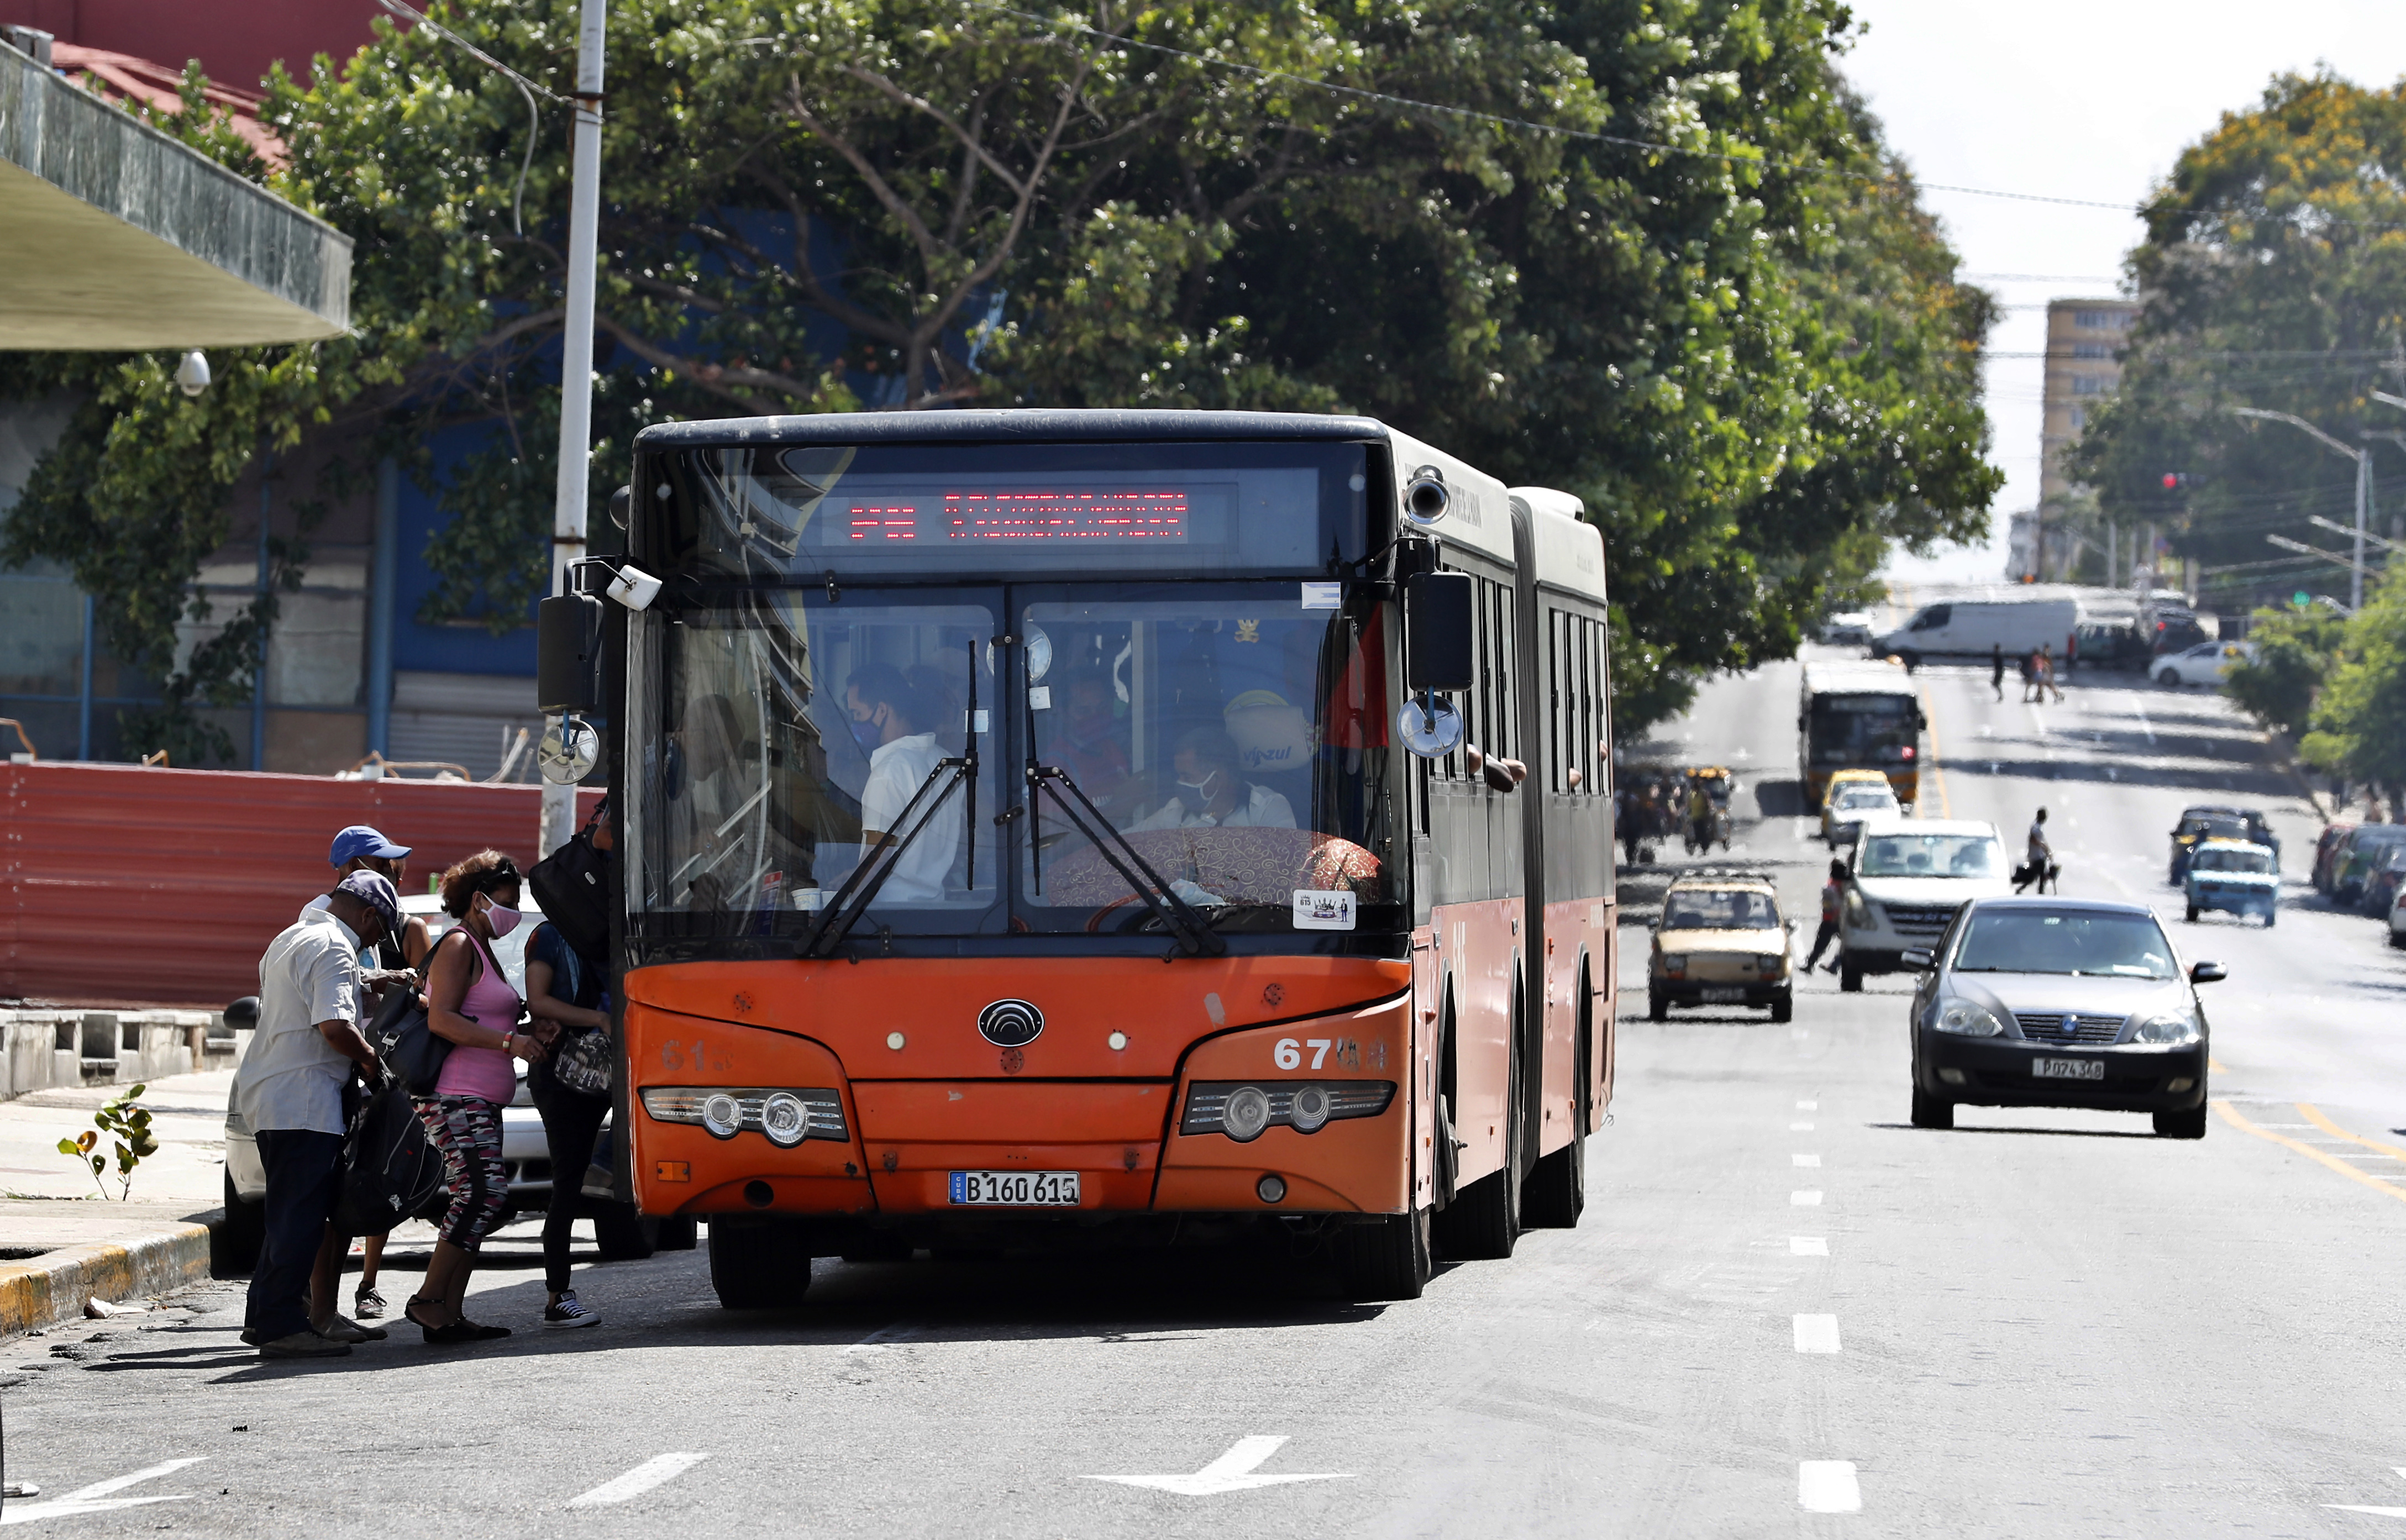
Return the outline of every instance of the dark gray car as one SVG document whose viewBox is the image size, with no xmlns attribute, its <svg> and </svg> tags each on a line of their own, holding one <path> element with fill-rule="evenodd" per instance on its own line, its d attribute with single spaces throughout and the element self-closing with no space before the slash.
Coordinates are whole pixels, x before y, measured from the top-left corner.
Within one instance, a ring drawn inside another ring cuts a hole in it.
<svg viewBox="0 0 2406 1540">
<path fill-rule="evenodd" d="M 1914 1124 L 1929 1128 L 1951 1128 L 1955 1105 L 2072 1107 L 2151 1113 L 2158 1136 L 2201 1138 L 2206 1125 L 2208 1025 L 2194 986 L 2224 978 L 2221 965 L 2204 961 L 2186 969 L 2153 911 L 2142 905 L 2039 897 L 1977 899 L 1964 905 L 1932 951 L 1906 951 L 1904 964 L 1924 970 L 1912 1005 Z"/>
</svg>

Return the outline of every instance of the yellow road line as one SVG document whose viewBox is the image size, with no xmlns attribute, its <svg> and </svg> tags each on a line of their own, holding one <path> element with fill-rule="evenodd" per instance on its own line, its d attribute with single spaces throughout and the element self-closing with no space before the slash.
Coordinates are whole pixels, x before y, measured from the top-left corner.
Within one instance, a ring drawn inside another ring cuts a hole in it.
<svg viewBox="0 0 2406 1540">
<path fill-rule="evenodd" d="M 2311 1104 L 2296 1103 L 2299 1111 L 2312 1123 L 2331 1134 L 2394 1159 L 2406 1163 L 2406 1149 L 2363 1137 L 2338 1125 Z"/>
<path fill-rule="evenodd" d="M 2220 1076 L 2228 1072 L 2225 1067 L 2216 1059 L 2209 1053 L 2208 1062 L 2210 1072 L 2216 1076 Z"/>
<path fill-rule="evenodd" d="M 2406 1192 L 2369 1175 L 2336 1158 L 2301 1142 L 2257 1126 L 2237 1111 L 2228 1100 L 2215 1100 L 2211 1104 L 2226 1121 L 2241 1131 L 2295 1151 L 2349 1179 L 2401 1202 L 2406 1202 Z M 2328 1127 L 2318 1114 L 2308 1112 L 2309 1117 Z M 2300 1111 L 2308 1110 L 2300 1104 Z"/>
<path fill-rule="evenodd" d="M 1929 742 L 1923 770 L 1933 782 L 1940 804 L 1939 816 L 1943 819 L 1951 817 L 1951 807 L 1942 769 L 1935 725 L 1936 713 L 1928 687 L 1924 684 L 1918 690 L 1924 708 L 1924 713 L 1930 724 L 1928 730 Z"/>
</svg>

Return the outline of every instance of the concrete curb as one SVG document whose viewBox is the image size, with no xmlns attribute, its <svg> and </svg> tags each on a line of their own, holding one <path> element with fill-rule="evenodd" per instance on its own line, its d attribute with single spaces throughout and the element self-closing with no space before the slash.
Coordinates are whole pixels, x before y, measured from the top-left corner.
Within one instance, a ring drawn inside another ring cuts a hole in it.
<svg viewBox="0 0 2406 1540">
<path fill-rule="evenodd" d="M 87 1301 L 95 1297 L 111 1302 L 153 1296 L 211 1277 L 212 1234 L 223 1218 L 222 1210 L 210 1210 L 197 1222 L 159 1229 L 124 1242 L 90 1243 L 61 1248 L 21 1263 L 0 1263 L 0 1336 L 11 1335 L 80 1315 Z"/>
</svg>

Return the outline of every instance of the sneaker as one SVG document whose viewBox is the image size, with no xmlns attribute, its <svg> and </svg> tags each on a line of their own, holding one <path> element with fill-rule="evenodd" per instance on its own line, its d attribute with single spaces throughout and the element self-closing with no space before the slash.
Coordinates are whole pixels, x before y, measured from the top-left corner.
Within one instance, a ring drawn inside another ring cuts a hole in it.
<svg viewBox="0 0 2406 1540">
<path fill-rule="evenodd" d="M 582 1306 L 573 1290 L 562 1293 L 557 1303 L 547 1307 L 542 1316 L 545 1329 L 567 1329 L 599 1325 L 601 1318 Z"/>
<path fill-rule="evenodd" d="M 355 1293 L 354 1317 L 360 1321 L 372 1321 L 382 1317 L 389 1311 L 389 1305 L 378 1290 L 372 1286 L 362 1286 Z"/>
<path fill-rule="evenodd" d="M 347 1343 L 385 1340 L 388 1335 L 387 1329 L 380 1327 L 365 1326 L 335 1313 L 323 1327 L 314 1328 L 321 1335 L 333 1341 Z"/>
<path fill-rule="evenodd" d="M 348 1355 L 353 1350 L 349 1342 L 331 1339 L 312 1331 L 304 1330 L 283 1337 L 261 1343 L 257 1346 L 262 1358 L 287 1359 L 309 1359 Z"/>
</svg>

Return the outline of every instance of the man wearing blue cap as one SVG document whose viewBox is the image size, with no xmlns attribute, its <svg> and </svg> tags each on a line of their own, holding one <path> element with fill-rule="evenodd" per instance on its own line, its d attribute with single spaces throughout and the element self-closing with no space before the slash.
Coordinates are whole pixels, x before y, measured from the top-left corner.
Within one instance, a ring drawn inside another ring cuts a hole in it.
<svg viewBox="0 0 2406 1540">
<path fill-rule="evenodd" d="M 258 1029 L 235 1074 L 228 1106 L 252 1131 L 265 1174 L 265 1239 L 249 1288 L 245 1337 L 269 1358 L 311 1358 L 348 1353 L 350 1343 L 383 1335 L 332 1314 L 323 1328 L 312 1329 L 311 1283 L 323 1249 L 334 1240 L 329 1224 L 339 1193 L 344 1130 L 343 1090 L 356 1065 L 374 1079 L 378 1068 L 376 1053 L 359 1029 L 363 1002 L 360 954 L 401 929 L 398 894 L 384 876 L 361 869 L 346 875 L 325 897 L 324 908 L 308 911 L 271 942 L 261 960 Z"/>
<path fill-rule="evenodd" d="M 330 861 L 340 878 L 357 871 L 369 871 L 384 877 L 399 891 L 404 880 L 410 848 L 396 843 L 371 826 L 349 826 L 337 833 L 331 843 Z M 401 981 L 402 971 L 418 967 L 431 949 L 432 938 L 423 918 L 405 915 L 401 927 L 361 956 L 365 985 L 374 993 Z M 325 909 L 329 897 L 321 893 L 304 908 L 303 915 Z"/>
</svg>

